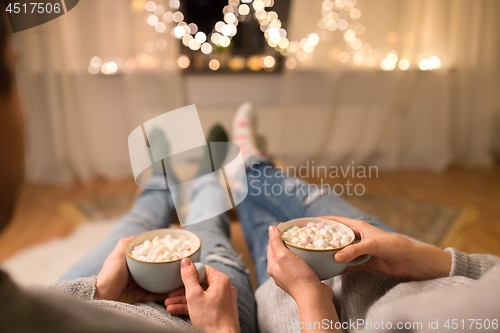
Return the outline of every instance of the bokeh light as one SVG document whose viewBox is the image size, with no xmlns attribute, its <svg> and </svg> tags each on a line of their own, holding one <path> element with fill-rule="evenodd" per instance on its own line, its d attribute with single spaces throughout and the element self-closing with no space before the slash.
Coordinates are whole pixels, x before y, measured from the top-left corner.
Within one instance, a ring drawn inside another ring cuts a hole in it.
<svg viewBox="0 0 500 333">
<path fill-rule="evenodd" d="M 190 65 L 190 59 L 185 55 L 180 55 L 177 60 L 177 64 L 179 68 L 184 69 L 188 68 Z"/>
<path fill-rule="evenodd" d="M 211 59 L 209 63 L 209 68 L 214 71 L 219 69 L 220 67 L 220 62 L 216 59 Z"/>
</svg>

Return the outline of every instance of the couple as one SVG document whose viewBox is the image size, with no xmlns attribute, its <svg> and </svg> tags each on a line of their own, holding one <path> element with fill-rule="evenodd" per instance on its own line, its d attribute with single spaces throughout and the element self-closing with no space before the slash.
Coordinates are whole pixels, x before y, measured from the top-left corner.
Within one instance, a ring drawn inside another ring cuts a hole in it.
<svg viewBox="0 0 500 333">
<path fill-rule="evenodd" d="M 285 178 L 259 151 L 254 140 L 251 109 L 246 106 L 237 113 L 233 134 L 245 158 L 248 182 L 254 181 L 247 198 L 237 207 L 240 220 L 256 266 L 259 286 L 254 296 L 248 278 L 248 273 L 229 241 L 229 217 L 225 214 L 185 227 L 202 238 L 202 260 L 207 266 L 206 284 L 200 285 L 192 262 L 188 258 L 182 261 L 181 274 L 186 288 L 162 295 L 149 293 L 139 287 L 131 278 L 125 262 L 125 245 L 128 238 L 147 230 L 169 227 L 174 208 L 169 191 L 148 189 L 142 192 L 130 212 L 119 220 L 109 237 L 65 274 L 59 283 L 31 288 L 19 287 L 0 269 L 0 328 L 6 332 L 233 332 L 330 332 L 362 328 L 351 324 L 364 320 L 366 330 L 382 331 L 400 328 L 397 323 L 418 323 L 416 329 L 429 330 L 428 322 L 439 321 L 439 329 L 447 319 L 471 319 L 498 324 L 500 284 L 500 258 L 489 255 L 468 255 L 452 249 L 441 250 L 397 235 L 380 221 L 357 210 L 336 196 L 314 195 L 297 191 L 297 195 L 289 195 L 291 187 L 299 188 L 304 182 L 294 178 Z M 15 81 L 16 55 L 8 33 L 5 12 L 2 8 L 0 17 L 0 231 L 9 223 L 17 194 L 23 181 L 24 161 L 24 134 L 22 105 Z M 322 282 L 318 278 L 308 265 L 285 248 L 276 226 L 281 222 L 305 216 L 323 216 L 348 225 L 362 241 L 337 253 L 336 261 L 347 262 L 362 254 L 371 254 L 372 258 L 352 271 Z M 196 185 L 190 191 L 191 209 L 188 218 L 198 221 L 212 208 L 206 206 L 207 199 L 223 195 L 216 178 Z M 264 195 L 257 185 L 265 182 L 288 189 L 283 195 Z M 225 133 L 219 128 L 212 131 L 208 141 L 223 141 Z M 150 179 L 151 184 L 164 181 L 163 177 L 154 174 Z"/>
<path fill-rule="evenodd" d="M 48 323 L 53 330 L 64 331 L 73 325 L 87 331 L 150 331 L 257 332 L 330 332 L 362 329 L 399 328 L 426 329 L 429 319 L 446 319 L 446 315 L 436 315 L 436 308 L 452 317 L 460 307 L 445 298 L 452 296 L 471 303 L 470 294 L 475 290 L 456 287 L 473 284 L 480 277 L 484 285 L 500 273 L 499 258 L 485 255 L 466 255 L 452 249 L 443 250 L 413 241 L 399 235 L 377 219 L 360 212 L 337 196 L 324 193 L 306 193 L 294 189 L 304 188 L 302 180 L 284 176 L 257 147 L 254 135 L 254 114 L 250 104 L 245 104 L 237 111 L 233 124 L 233 134 L 245 160 L 247 181 L 251 184 L 247 198 L 237 206 L 239 218 L 256 267 L 259 286 L 254 296 L 246 269 L 230 242 L 228 213 L 207 219 L 202 216 L 213 216 L 211 210 L 219 211 L 216 198 L 223 198 L 225 193 L 216 176 L 193 183 L 189 194 L 190 208 L 185 228 L 197 234 L 202 240 L 202 261 L 207 267 L 206 282 L 200 285 L 194 265 L 189 258 L 181 261 L 181 274 L 185 287 L 167 294 L 154 294 L 141 289 L 131 278 L 125 262 L 125 246 L 128 239 L 144 231 L 169 227 L 174 211 L 173 201 L 169 190 L 146 189 L 140 194 L 130 212 L 119 220 L 111 234 L 94 250 L 68 271 L 59 282 L 45 288 L 88 301 L 81 304 L 73 301 L 65 303 L 51 293 L 40 300 L 39 306 L 46 303 L 47 308 L 37 310 L 45 318 L 23 323 L 35 325 L 33 331 Z M 371 254 L 373 258 L 364 264 L 350 268 L 347 274 L 321 282 L 309 266 L 285 247 L 277 226 L 281 222 L 296 218 L 321 216 L 344 224 L 351 228 L 362 241 L 336 253 L 337 262 L 348 262 L 363 254 Z M 219 125 L 210 130 L 208 142 L 227 142 L 227 135 Z M 148 181 L 148 189 L 164 183 L 163 175 L 155 174 Z M 263 186 L 286 188 L 281 195 L 269 194 Z M 24 310 L 17 303 L 15 318 L 25 318 Z M 162 135 L 157 132 L 152 137 L 161 140 Z M 204 221 L 190 225 L 190 221 Z M 227 176 L 237 178 L 238 174 Z"/>
</svg>

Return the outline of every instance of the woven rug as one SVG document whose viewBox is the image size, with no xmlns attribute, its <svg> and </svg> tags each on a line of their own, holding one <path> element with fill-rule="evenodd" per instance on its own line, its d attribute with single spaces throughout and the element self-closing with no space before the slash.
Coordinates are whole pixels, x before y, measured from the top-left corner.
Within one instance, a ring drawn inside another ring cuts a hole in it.
<svg viewBox="0 0 500 333">
<path fill-rule="evenodd" d="M 362 196 L 342 197 L 354 206 L 368 214 L 375 216 L 396 230 L 401 233 L 431 244 L 440 245 L 450 233 L 456 224 L 461 223 L 470 216 L 470 208 L 445 205 L 405 198 L 385 196 L 376 194 L 366 194 Z"/>
<path fill-rule="evenodd" d="M 466 207 L 451 206 L 399 197 L 394 197 L 375 194 L 366 194 L 362 196 L 348 196 L 342 197 L 359 209 L 371 215 L 377 216 L 381 220 L 399 232 L 431 244 L 440 245 L 453 226 L 467 215 L 470 209 Z M 118 196 L 104 197 L 81 202 L 76 205 L 77 210 L 84 215 L 86 220 L 98 220 L 115 218 L 127 212 L 134 200 L 135 193 L 126 193 Z"/>
</svg>

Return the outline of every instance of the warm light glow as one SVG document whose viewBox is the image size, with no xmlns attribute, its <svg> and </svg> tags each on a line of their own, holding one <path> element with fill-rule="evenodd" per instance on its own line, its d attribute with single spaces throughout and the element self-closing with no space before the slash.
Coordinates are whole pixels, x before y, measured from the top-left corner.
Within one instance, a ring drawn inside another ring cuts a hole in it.
<svg viewBox="0 0 500 333">
<path fill-rule="evenodd" d="M 184 17 L 184 15 L 179 11 L 175 11 L 177 12 L 173 13 L 173 17 L 172 15 L 173 21 L 174 21 L 178 23 L 182 21 L 183 21 Z"/>
<path fill-rule="evenodd" d="M 323 10 L 328 11 L 332 10 L 334 6 L 333 2 L 330 0 L 325 0 L 324 2 L 323 0 L 322 6 Z"/>
<path fill-rule="evenodd" d="M 298 42 L 294 41 L 292 43 L 291 41 L 287 49 L 289 53 L 294 53 L 300 50 L 300 46 Z"/>
<path fill-rule="evenodd" d="M 347 29 L 348 27 L 348 22 L 346 20 L 342 19 L 341 19 L 337 22 L 337 26 L 339 30 L 343 30 L 342 31 Z"/>
<path fill-rule="evenodd" d="M 339 62 L 343 63 L 347 63 L 349 61 L 350 57 L 350 55 L 346 52 L 341 52 L 338 56 L 338 58 Z"/>
<path fill-rule="evenodd" d="M 203 43 L 205 42 L 207 38 L 206 39 L 206 34 L 203 32 L 197 32 L 195 36 L 196 41 L 200 42 L 198 43 Z"/>
<path fill-rule="evenodd" d="M 428 61 L 429 65 L 429 69 L 436 69 L 440 67 L 441 67 L 441 63 L 438 57 L 436 56 L 432 56 Z"/>
<path fill-rule="evenodd" d="M 235 71 L 239 71 L 245 68 L 245 58 L 240 56 L 237 56 L 232 58 L 228 61 L 228 66 L 231 70 Z"/>
<path fill-rule="evenodd" d="M 312 53 L 314 51 L 314 47 L 310 42 L 306 42 L 306 44 L 305 42 L 302 48 L 305 52 L 310 53 Z"/>
<path fill-rule="evenodd" d="M 354 29 L 357 35 L 361 35 L 364 34 L 365 30 L 366 30 L 364 26 L 365 25 L 359 24 L 357 24 Z"/>
<path fill-rule="evenodd" d="M 253 6 L 254 10 L 258 11 L 259 10 L 263 10 L 265 6 L 264 5 L 263 1 L 259 0 L 254 0 L 253 2 Z"/>
<path fill-rule="evenodd" d="M 230 44 L 230 39 L 226 36 L 221 36 L 219 40 L 220 46 L 225 47 L 229 46 Z"/>
<path fill-rule="evenodd" d="M 147 23 L 151 26 L 156 26 L 154 25 L 158 24 L 159 20 L 157 16 L 155 15 L 149 15 L 147 19 Z"/>
<path fill-rule="evenodd" d="M 248 5 L 244 4 L 243 4 L 239 6 L 238 11 L 240 15 L 248 15 L 250 13 L 250 9 Z"/>
<path fill-rule="evenodd" d="M 227 24 L 223 25 L 221 29 L 221 33 L 225 36 L 230 36 L 232 34 L 232 30 L 231 25 Z"/>
<path fill-rule="evenodd" d="M 163 20 L 167 23 L 169 23 L 173 22 L 173 13 L 169 11 L 167 11 L 163 16 Z"/>
<path fill-rule="evenodd" d="M 165 7 L 162 5 L 158 5 L 155 11 L 154 11 L 156 15 L 159 15 L 160 16 L 164 14 L 165 12 Z"/>
<path fill-rule="evenodd" d="M 99 71 L 99 66 L 95 67 L 96 66 L 89 65 L 88 68 L 89 73 L 93 74 L 97 74 Z"/>
<path fill-rule="evenodd" d="M 184 46 L 189 47 L 189 44 L 193 38 L 191 35 L 187 34 L 182 37 L 182 42 Z"/>
<path fill-rule="evenodd" d="M 190 63 L 190 59 L 185 55 L 180 55 L 177 61 L 178 68 L 179 66 L 181 69 L 185 69 L 189 67 Z"/>
<path fill-rule="evenodd" d="M 218 60 L 214 59 L 210 60 L 209 64 L 209 68 L 214 71 L 219 69 L 220 67 L 220 62 Z"/>
<path fill-rule="evenodd" d="M 280 38 L 281 36 L 280 37 L 280 32 L 278 28 L 274 27 L 271 28 L 267 31 L 270 38 Z"/>
<path fill-rule="evenodd" d="M 354 64 L 358 65 L 362 65 L 364 61 L 364 56 L 360 54 L 355 54 L 355 57 L 354 55 L 353 60 Z"/>
<path fill-rule="evenodd" d="M 178 0 L 169 0 L 169 4 L 170 8 L 174 9 L 178 9 L 180 6 L 180 1 Z"/>
<path fill-rule="evenodd" d="M 175 37 L 180 38 L 182 38 L 185 34 L 185 29 L 181 26 L 176 26 L 173 31 L 175 36 Z"/>
<path fill-rule="evenodd" d="M 274 67 L 275 63 L 275 61 L 274 57 L 270 56 L 265 56 L 263 60 L 263 63 L 265 67 L 270 68 Z"/>
<path fill-rule="evenodd" d="M 198 31 L 198 27 L 195 23 L 191 23 L 189 24 L 188 25 L 188 26 L 190 29 L 191 34 L 196 34 Z"/>
<path fill-rule="evenodd" d="M 101 66 L 102 62 L 102 61 L 99 57 L 95 56 L 91 59 L 90 65 L 93 67 L 98 68 Z"/>
<path fill-rule="evenodd" d="M 389 58 L 392 62 L 396 63 L 398 61 L 398 57 L 396 52 L 394 51 L 390 51 L 387 57 L 388 60 Z"/>
<path fill-rule="evenodd" d="M 155 26 L 155 30 L 159 33 L 164 33 L 166 31 L 167 27 L 165 23 L 161 22 L 160 22 Z"/>
<path fill-rule="evenodd" d="M 232 24 L 237 20 L 235 15 L 234 14 L 229 12 L 224 15 L 224 21 L 228 24 Z"/>
<path fill-rule="evenodd" d="M 316 46 L 319 42 L 319 36 L 315 33 L 311 33 L 308 37 L 308 42 L 314 46 Z"/>
<path fill-rule="evenodd" d="M 189 48 L 194 51 L 199 50 L 201 46 L 201 45 L 196 39 L 192 39 L 189 43 Z"/>
<path fill-rule="evenodd" d="M 401 59 L 398 64 L 399 69 L 404 71 L 408 69 L 409 67 L 409 61 L 406 59 Z"/>
<path fill-rule="evenodd" d="M 112 61 L 111 61 L 106 64 L 106 71 L 111 75 L 116 73 L 118 69 L 118 67 L 116 63 Z"/>
<path fill-rule="evenodd" d="M 369 54 L 372 50 L 372 46 L 370 44 L 366 43 L 364 43 L 361 48 L 361 51 L 365 53 L 365 54 Z"/>
<path fill-rule="evenodd" d="M 388 57 L 388 58 L 382 60 L 381 64 L 381 68 L 385 71 L 391 71 L 395 68 L 396 64 L 396 61 Z"/>
<path fill-rule="evenodd" d="M 226 24 L 224 22 L 220 21 L 218 21 L 215 25 L 215 30 L 220 33 L 222 31 L 222 27 Z"/>
<path fill-rule="evenodd" d="M 287 59 L 285 64 L 288 69 L 294 69 L 296 67 L 296 63 L 295 59 L 290 58 L 288 59 Z"/>
<path fill-rule="evenodd" d="M 148 1 L 145 6 L 145 8 L 146 10 L 151 12 L 156 10 L 157 6 L 155 2 L 153 1 Z"/>
<path fill-rule="evenodd" d="M 422 59 L 419 63 L 419 68 L 423 71 L 425 71 L 429 69 L 429 63 L 427 59 Z"/>
<path fill-rule="evenodd" d="M 247 66 L 250 70 L 254 71 L 258 71 L 261 69 L 260 62 L 260 57 L 258 56 L 251 56 L 247 61 Z"/>
<path fill-rule="evenodd" d="M 211 40 L 214 44 L 219 45 L 220 45 L 220 41 L 221 35 L 219 33 L 215 33 L 211 35 Z"/>
<path fill-rule="evenodd" d="M 282 49 L 287 49 L 287 48 L 289 45 L 289 40 L 287 38 L 283 38 L 279 41 L 278 46 Z"/>
<path fill-rule="evenodd" d="M 349 29 L 344 33 L 344 38 L 346 42 L 350 42 L 354 40 L 356 36 L 355 30 Z"/>
<path fill-rule="evenodd" d="M 206 42 L 201 45 L 201 49 L 202 53 L 207 54 L 208 54 L 212 53 L 213 49 L 212 45 L 210 43 Z"/>
<path fill-rule="evenodd" d="M 361 15 L 361 11 L 359 9 L 355 8 L 354 8 L 350 11 L 350 15 L 351 19 L 359 19 Z"/>
</svg>

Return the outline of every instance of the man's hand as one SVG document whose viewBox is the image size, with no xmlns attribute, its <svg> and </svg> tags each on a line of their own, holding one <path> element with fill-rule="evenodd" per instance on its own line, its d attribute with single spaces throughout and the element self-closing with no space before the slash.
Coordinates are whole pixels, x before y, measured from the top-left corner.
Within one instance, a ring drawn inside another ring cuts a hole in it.
<svg viewBox="0 0 500 333">
<path fill-rule="evenodd" d="M 448 276 L 451 268 L 451 254 L 441 249 L 430 246 L 415 243 L 401 236 L 389 233 L 379 229 L 371 225 L 364 221 L 335 216 L 322 216 L 321 218 L 328 219 L 339 222 L 347 226 L 353 230 L 355 234 L 361 237 L 361 242 L 349 246 L 338 252 L 335 256 L 336 261 L 340 263 L 347 263 L 364 254 L 369 254 L 373 257 L 365 263 L 356 266 L 348 267 L 345 272 L 362 269 L 369 270 L 399 277 L 413 279 L 429 279 Z"/>
<path fill-rule="evenodd" d="M 181 261 L 181 276 L 185 287 L 177 290 L 170 293 L 169 298 L 165 299 L 165 304 L 169 313 L 177 315 L 189 315 L 189 316 L 194 327 L 208 333 L 233 333 L 240 332 L 240 328 L 237 304 L 237 291 L 235 287 L 231 285 L 231 280 L 224 274 L 210 266 L 206 265 L 206 284 L 205 288 L 200 285 L 196 269 L 194 265 L 190 259 L 186 258 Z"/>
<path fill-rule="evenodd" d="M 139 287 L 130 275 L 127 267 L 125 255 L 125 250 L 127 242 L 133 237 L 120 239 L 114 249 L 106 259 L 101 270 L 97 276 L 96 281 L 96 291 L 94 297 L 96 299 L 118 301 L 131 304 L 150 301 L 159 302 L 163 302 L 166 298 L 168 294 L 159 294 L 151 293 Z"/>
</svg>

